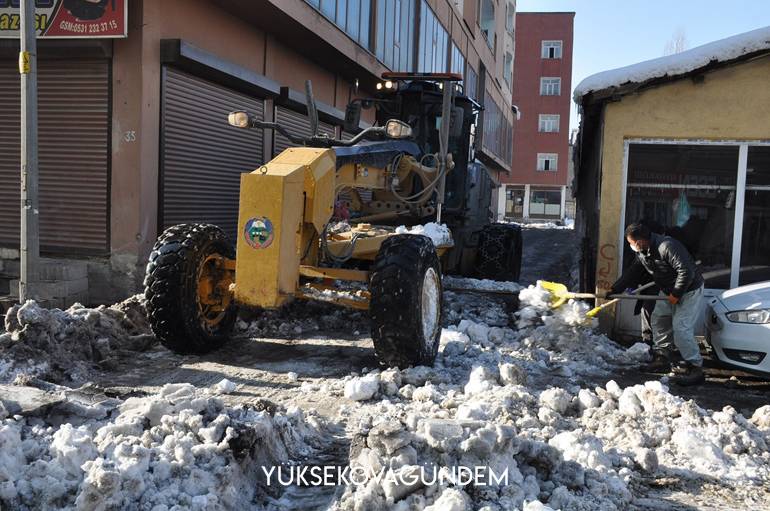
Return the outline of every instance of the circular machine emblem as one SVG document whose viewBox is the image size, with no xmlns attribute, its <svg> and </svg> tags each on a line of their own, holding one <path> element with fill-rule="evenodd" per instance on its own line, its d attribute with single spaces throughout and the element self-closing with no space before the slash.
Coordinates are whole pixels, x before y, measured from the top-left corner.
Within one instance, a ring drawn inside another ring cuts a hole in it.
<svg viewBox="0 0 770 511">
<path fill-rule="evenodd" d="M 270 246 L 274 239 L 274 228 L 272 222 L 266 217 L 255 217 L 247 221 L 244 230 L 244 234 L 245 240 L 250 247 L 257 249 L 263 249 Z"/>
</svg>

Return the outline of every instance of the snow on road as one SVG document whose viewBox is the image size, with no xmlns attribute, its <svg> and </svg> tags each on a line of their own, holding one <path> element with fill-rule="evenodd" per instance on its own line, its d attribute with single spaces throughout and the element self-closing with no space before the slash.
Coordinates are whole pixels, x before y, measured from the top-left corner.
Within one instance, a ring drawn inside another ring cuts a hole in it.
<svg viewBox="0 0 770 511">
<path fill-rule="evenodd" d="M 191 509 L 321 509 L 356 510 L 397 509 L 464 510 L 541 509 L 583 510 L 700 508 L 717 501 L 722 508 L 762 508 L 770 505 L 770 405 L 743 416 L 730 406 L 713 412 L 675 395 L 664 381 L 654 380 L 623 388 L 607 377 L 623 367 L 632 367 L 648 355 L 643 348 L 623 349 L 581 321 L 588 306 L 574 301 L 554 312 L 547 309 L 548 293 L 532 285 L 520 292 L 520 309 L 513 314 L 499 294 L 445 292 L 445 322 L 435 366 L 376 370 L 361 314 L 317 304 L 294 305 L 291 310 L 242 320 L 240 331 L 263 339 L 235 338 L 227 348 L 204 357 L 181 357 L 156 348 L 134 354 L 135 367 L 123 361 L 119 373 L 96 367 L 90 374 L 109 395 L 76 404 L 58 387 L 50 391 L 60 401 L 43 412 L 24 413 L 0 407 L 0 507 L 12 509 L 74 508 L 171 509 L 175 503 Z M 358 470 L 364 477 L 336 487 L 278 486 L 261 468 L 331 465 Z M 463 485 L 458 467 L 482 467 L 507 477 L 506 483 Z M 66 336 L 53 336 L 52 342 L 65 342 Z"/>
</svg>

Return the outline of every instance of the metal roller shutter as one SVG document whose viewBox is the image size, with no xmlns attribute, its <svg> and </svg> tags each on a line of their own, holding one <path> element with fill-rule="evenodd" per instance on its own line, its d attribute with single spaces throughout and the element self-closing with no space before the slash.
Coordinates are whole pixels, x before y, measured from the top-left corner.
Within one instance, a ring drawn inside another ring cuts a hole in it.
<svg viewBox="0 0 770 511">
<path fill-rule="evenodd" d="M 275 118 L 276 122 L 287 129 L 291 134 L 306 137 L 312 136 L 309 117 L 306 115 L 282 106 L 276 106 Z M 287 148 L 296 146 L 280 133 L 276 132 L 274 139 L 274 150 L 273 154 L 277 155 Z M 319 120 L 319 132 L 330 137 L 335 137 L 336 131 L 333 125 Z"/>
<path fill-rule="evenodd" d="M 108 231 L 109 85 L 109 60 L 68 59 L 55 61 L 40 60 L 38 64 L 39 102 L 40 244 L 43 251 L 57 253 L 103 253 L 109 250 Z M 20 81 L 17 61 L 0 61 L 0 147 L 3 157 L 0 162 L 0 245 L 17 248 L 19 243 L 20 203 Z"/>
<path fill-rule="evenodd" d="M 227 125 L 227 114 L 234 110 L 245 110 L 263 120 L 265 102 L 167 66 L 163 74 L 162 137 L 161 161 L 162 167 L 162 186 L 161 223 L 164 228 L 180 223 L 205 222 L 219 225 L 235 241 L 238 212 L 240 174 L 253 171 L 263 163 L 263 130 L 244 130 Z"/>
</svg>

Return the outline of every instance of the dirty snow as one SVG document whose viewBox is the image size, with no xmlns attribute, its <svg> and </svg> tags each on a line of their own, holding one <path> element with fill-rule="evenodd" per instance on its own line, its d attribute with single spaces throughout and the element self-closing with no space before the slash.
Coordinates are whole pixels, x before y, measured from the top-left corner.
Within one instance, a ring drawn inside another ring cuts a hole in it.
<svg viewBox="0 0 770 511">
<path fill-rule="evenodd" d="M 102 401 L 62 422 L 49 417 L 8 417 L 0 420 L 0 507 L 37 509 L 55 506 L 73 508 L 80 503 L 93 502 L 92 508 L 185 506 L 202 509 L 267 507 L 272 509 L 313 508 L 292 490 L 267 487 L 256 469 L 281 464 L 329 462 L 359 468 L 372 475 L 324 496 L 335 510 L 401 509 L 578 510 L 644 508 L 650 481 L 689 481 L 721 502 L 722 492 L 751 496 L 745 507 L 764 508 L 770 500 L 763 491 L 770 481 L 770 405 L 759 408 L 748 419 L 729 406 L 715 412 L 673 395 L 661 380 L 623 388 L 615 382 L 589 384 L 621 366 L 635 366 L 649 355 L 640 345 L 625 349 L 595 331 L 594 324 L 583 321 L 588 305 L 573 301 L 554 311 L 549 308 L 550 296 L 540 286 L 531 286 L 519 292 L 520 308 L 514 313 L 484 294 L 445 292 L 445 321 L 435 366 L 398 369 L 364 369 L 340 378 L 317 378 L 295 387 L 295 395 L 337 396 L 342 405 L 323 421 L 314 411 L 293 408 L 291 397 L 284 407 L 259 400 L 248 406 L 226 406 L 228 395 L 182 383 L 164 386 L 156 395 Z M 506 482 L 484 486 L 465 486 L 449 469 L 479 466 L 509 475 Z M 343 428 L 348 445 L 341 459 L 323 458 L 339 429 Z M 433 471 L 446 477 L 404 484 L 398 477 Z M 285 311 L 267 321 L 289 322 Z"/>
<path fill-rule="evenodd" d="M 522 286 L 515 282 L 502 281 L 498 281 L 487 279 L 479 279 L 450 276 L 443 276 L 442 282 L 445 289 L 454 290 L 472 290 L 515 293 L 521 290 Z"/>
<path fill-rule="evenodd" d="M 423 225 L 416 225 L 408 228 L 403 225 L 399 226 L 395 229 L 395 234 L 411 234 L 422 235 L 430 238 L 433 242 L 435 246 L 439 247 L 452 246 L 453 242 L 451 232 L 445 224 L 439 224 L 433 222 Z"/>
<path fill-rule="evenodd" d="M 257 467 L 304 461 L 321 446 L 329 435 L 317 417 L 308 416 L 298 409 L 284 409 L 271 403 L 262 403 L 252 407 L 227 407 L 217 398 L 188 384 L 168 384 L 155 396 L 130 398 L 118 404 L 92 406 L 90 412 L 100 418 L 73 417 L 71 423 L 56 425 L 37 417 L 6 419 L 0 423 L 0 507 L 10 509 L 170 509 L 179 506 L 194 509 L 249 509 L 276 491 L 266 486 L 266 476 Z"/>
<path fill-rule="evenodd" d="M 770 26 L 768 26 L 709 43 L 683 52 L 646 61 L 632 65 L 595 74 L 586 78 L 578 84 L 573 93 L 573 98 L 576 103 L 580 103 L 582 97 L 593 91 L 597 91 L 612 87 L 618 87 L 627 83 L 641 83 L 653 79 L 667 76 L 671 77 L 684 74 L 695 70 L 714 62 L 722 62 L 729 61 L 754 52 L 764 50 L 770 50 Z"/>
<path fill-rule="evenodd" d="M 143 299 L 140 294 L 110 307 L 89 308 L 76 304 L 66 310 L 41 308 L 34 300 L 13 307 L 6 313 L 5 324 L 6 332 L 0 335 L 0 383 L 10 382 L 19 375 L 37 376 L 55 383 L 81 383 L 87 380 L 94 368 L 110 368 L 122 357 L 129 357 L 152 346 L 155 342 L 145 318 Z"/>
<path fill-rule="evenodd" d="M 770 406 L 748 421 L 729 407 L 714 413 L 673 395 L 658 380 L 622 389 L 612 380 L 605 387 L 583 388 L 578 384 L 582 377 L 622 364 L 635 364 L 646 355 L 638 346 L 627 351 L 583 325 L 581 317 L 589 307 L 576 301 L 555 313 L 548 309 L 548 294 L 541 288 L 532 286 L 520 293 L 519 331 L 466 320 L 443 331 L 440 352 L 434 368 L 419 367 L 400 371 L 401 389 L 383 387 L 367 401 L 341 412 L 351 437 L 362 439 L 351 451 L 351 464 L 369 470 L 382 469 L 394 476 L 432 467 L 483 466 L 508 469 L 508 484 L 473 488 L 441 483 L 405 486 L 371 479 L 364 485 L 350 486 L 334 505 L 335 509 L 435 509 L 627 509 L 634 501 L 634 489 L 650 477 L 676 476 L 695 480 L 725 477 L 733 484 L 760 487 L 770 480 L 770 454 L 765 450 L 770 439 L 767 423 Z"/>
</svg>

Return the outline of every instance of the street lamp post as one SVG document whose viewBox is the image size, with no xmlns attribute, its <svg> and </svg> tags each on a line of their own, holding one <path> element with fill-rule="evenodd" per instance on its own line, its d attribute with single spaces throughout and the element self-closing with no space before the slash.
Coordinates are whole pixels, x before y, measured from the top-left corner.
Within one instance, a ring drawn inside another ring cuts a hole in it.
<svg viewBox="0 0 770 511">
<path fill-rule="evenodd" d="M 20 251 L 21 262 L 19 288 L 19 296 L 21 304 L 34 297 L 34 285 L 38 279 L 39 239 L 38 155 L 37 57 L 36 42 L 35 0 L 21 0 L 20 11 L 21 38 L 20 43 L 19 68 L 21 76 L 21 206 Z"/>
</svg>

